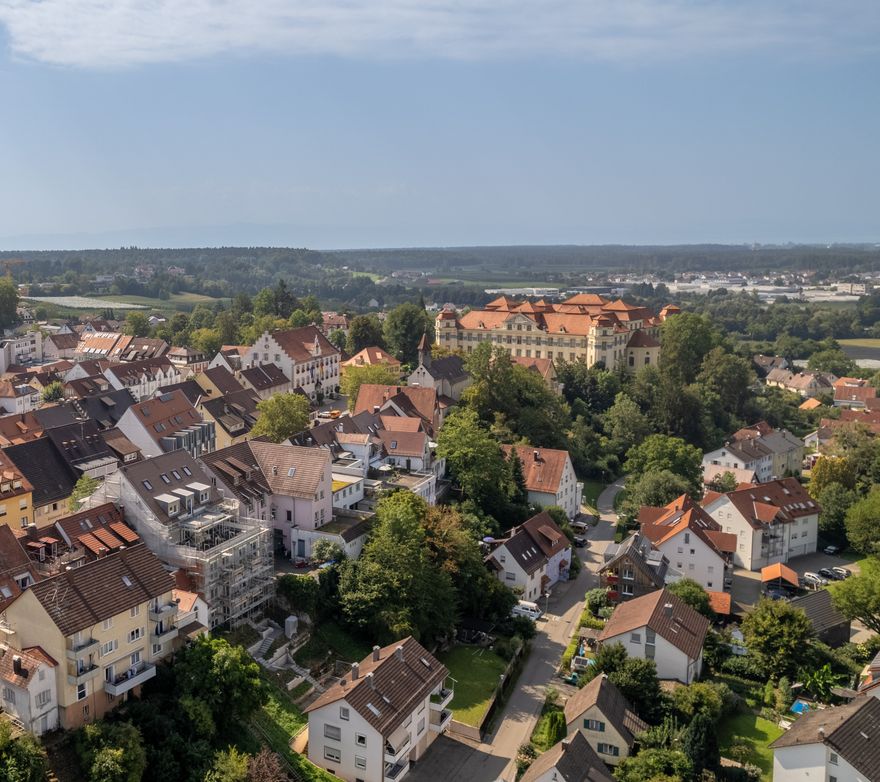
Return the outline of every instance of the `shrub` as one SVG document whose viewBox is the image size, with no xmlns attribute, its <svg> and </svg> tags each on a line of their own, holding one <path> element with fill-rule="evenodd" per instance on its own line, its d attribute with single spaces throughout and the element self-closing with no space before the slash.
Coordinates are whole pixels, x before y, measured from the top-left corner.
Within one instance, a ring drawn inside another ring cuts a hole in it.
<svg viewBox="0 0 880 782">
<path fill-rule="evenodd" d="M 537 630 L 535 622 L 530 618 L 523 616 L 513 616 L 510 621 L 513 636 L 518 636 L 524 640 L 530 640 L 535 637 Z"/>
<path fill-rule="evenodd" d="M 794 700 L 789 679 L 784 676 L 780 678 L 776 695 L 776 702 L 775 706 L 777 711 L 782 714 L 788 711 Z"/>
<path fill-rule="evenodd" d="M 765 674 L 760 668 L 756 660 L 750 655 L 741 656 L 733 655 L 722 662 L 721 667 L 722 672 L 743 678 L 755 681 L 760 681 L 765 678 Z"/>
<path fill-rule="evenodd" d="M 585 604 L 587 609 L 594 615 L 598 615 L 600 610 L 608 605 L 608 590 L 604 588 L 595 588 L 586 592 L 585 597 Z"/>
<path fill-rule="evenodd" d="M 765 684 L 763 692 L 763 702 L 765 707 L 774 707 L 776 702 L 776 692 L 772 682 L 768 680 Z"/>
</svg>

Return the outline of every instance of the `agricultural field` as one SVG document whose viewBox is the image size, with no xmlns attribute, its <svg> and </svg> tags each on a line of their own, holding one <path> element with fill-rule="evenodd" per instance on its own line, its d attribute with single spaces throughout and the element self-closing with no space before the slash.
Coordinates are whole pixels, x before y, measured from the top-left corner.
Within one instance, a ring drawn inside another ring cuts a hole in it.
<svg viewBox="0 0 880 782">
<path fill-rule="evenodd" d="M 200 294 L 185 292 L 173 294 L 167 299 L 163 299 L 132 295 L 109 295 L 102 298 L 110 303 L 104 306 L 120 308 L 129 305 L 136 305 L 141 308 L 147 308 L 167 311 L 168 310 L 189 311 L 199 304 L 211 305 L 218 301 L 227 301 Z"/>
<path fill-rule="evenodd" d="M 147 306 L 137 302 L 124 303 L 118 300 L 125 297 L 108 297 L 102 298 L 78 296 L 50 296 L 48 297 L 23 297 L 24 301 L 33 302 L 37 304 L 61 307 L 67 309 L 99 310 L 112 308 L 123 309 L 143 309 Z"/>
</svg>

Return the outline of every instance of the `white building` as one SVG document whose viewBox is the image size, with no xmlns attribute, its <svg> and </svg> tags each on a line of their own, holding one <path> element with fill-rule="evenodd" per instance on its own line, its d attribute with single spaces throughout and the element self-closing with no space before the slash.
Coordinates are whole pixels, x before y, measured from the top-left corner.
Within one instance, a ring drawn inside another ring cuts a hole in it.
<svg viewBox="0 0 880 782">
<path fill-rule="evenodd" d="M 582 734 L 576 733 L 569 738 L 564 739 L 549 749 L 533 761 L 518 782 L 613 782 L 613 778 L 608 772 L 603 762 Z"/>
<path fill-rule="evenodd" d="M 166 357 L 138 361 L 124 362 L 107 366 L 103 373 L 113 388 L 119 390 L 127 388 L 136 400 L 141 401 L 153 397 L 161 387 L 175 384 L 184 380 L 184 373 Z"/>
<path fill-rule="evenodd" d="M 509 459 L 511 450 L 515 450 L 522 466 L 522 471 L 529 502 L 545 508 L 552 506 L 562 507 L 570 519 L 574 519 L 580 512 L 582 498 L 583 484 L 578 481 L 568 452 L 556 449 L 503 445 L 502 448 Z"/>
<path fill-rule="evenodd" d="M 435 740 L 451 722 L 452 714 L 448 707 L 454 693 L 448 670 L 415 640 L 410 637 L 380 649 L 377 645 L 370 656 L 351 666 L 351 670 L 307 708 L 309 723 L 308 757 L 314 763 L 347 782 L 396 782 L 406 776 L 412 762 L 421 758 Z"/>
<path fill-rule="evenodd" d="M 725 494 L 708 493 L 703 501 L 703 509 L 728 532 L 737 537 L 734 564 L 753 571 L 778 562 L 787 562 L 792 558 L 817 550 L 819 506 L 796 479 L 788 478 L 755 485 Z"/>
<path fill-rule="evenodd" d="M 43 343 L 42 334 L 38 329 L 21 335 L 4 337 L 0 341 L 0 374 L 6 373 L 11 365 L 24 365 L 43 360 Z"/>
<path fill-rule="evenodd" d="M 42 735 L 58 727 L 58 706 L 55 679 L 58 663 L 39 646 L 17 650 L 0 643 L 0 688 L 2 692 L 0 703 L 3 712 L 24 730 L 38 735 Z"/>
<path fill-rule="evenodd" d="M 622 644 L 630 657 L 655 660 L 658 678 L 690 684 L 699 678 L 702 666 L 703 644 L 711 622 L 667 590 L 662 589 L 622 603 L 617 606 L 599 636 L 600 645 Z"/>
<path fill-rule="evenodd" d="M 880 701 L 877 697 L 861 696 L 848 703 L 837 707 L 807 711 L 785 733 L 770 745 L 773 750 L 773 782 L 804 782 L 804 780 L 822 782 L 876 782 L 880 777 Z"/>
<path fill-rule="evenodd" d="M 274 363 L 290 381 L 294 388 L 301 388 L 314 403 L 319 398 L 338 394 L 340 378 L 340 353 L 316 326 L 307 327 L 265 333 L 241 356 L 241 369 L 264 364 Z"/>
<path fill-rule="evenodd" d="M 547 512 L 542 512 L 517 527 L 512 528 L 506 538 L 498 542 L 487 558 L 488 564 L 492 567 L 500 581 L 529 601 L 534 601 L 550 591 L 556 582 L 568 580 L 572 552 L 569 540 Z"/>
</svg>

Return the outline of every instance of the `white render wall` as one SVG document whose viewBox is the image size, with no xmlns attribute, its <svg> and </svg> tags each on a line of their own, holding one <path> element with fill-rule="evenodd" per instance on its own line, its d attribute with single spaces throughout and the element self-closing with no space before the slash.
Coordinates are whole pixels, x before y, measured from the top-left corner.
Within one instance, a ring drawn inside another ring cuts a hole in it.
<svg viewBox="0 0 880 782">
<path fill-rule="evenodd" d="M 724 567 L 724 560 L 716 551 L 701 540 L 693 531 L 683 530 L 676 535 L 659 546 L 659 550 L 668 558 L 673 568 L 681 572 L 682 576 L 696 581 L 707 590 L 723 591 Z M 686 532 L 689 536 L 689 542 L 685 543 Z"/>
<path fill-rule="evenodd" d="M 689 684 L 697 678 L 701 667 L 702 655 L 697 661 L 690 660 L 686 654 L 658 634 L 656 634 L 655 652 L 654 659 L 657 669 L 657 674 L 660 679 L 676 680 Z M 602 645 L 610 645 L 618 642 L 622 644 L 630 657 L 646 659 L 645 651 L 646 629 L 644 626 L 635 630 L 605 639 Z M 632 637 L 634 633 L 638 635 L 639 641 L 635 642 Z"/>
<path fill-rule="evenodd" d="M 773 782 L 825 782 L 833 776 L 839 782 L 873 782 L 861 774 L 840 756 L 836 765 L 830 762 L 831 751 L 823 744 L 817 741 L 817 743 L 774 749 L 773 774 Z"/>
</svg>

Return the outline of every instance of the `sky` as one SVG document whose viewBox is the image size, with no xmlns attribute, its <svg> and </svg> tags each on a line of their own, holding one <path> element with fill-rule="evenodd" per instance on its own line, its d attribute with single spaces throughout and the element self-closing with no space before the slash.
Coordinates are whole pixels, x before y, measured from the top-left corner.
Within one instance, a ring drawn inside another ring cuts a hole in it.
<svg viewBox="0 0 880 782">
<path fill-rule="evenodd" d="M 739 242 L 880 242 L 880 2 L 872 0 L 397 0 L 0 0 L 0 249 L 73 249 L 123 246 L 285 245 L 330 248 L 476 245 Z"/>
</svg>

